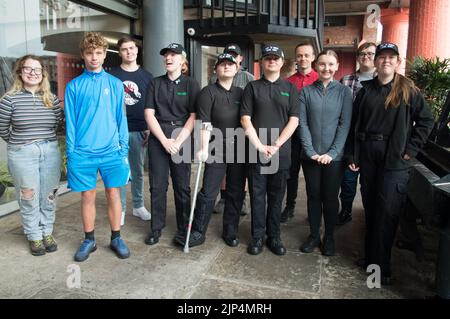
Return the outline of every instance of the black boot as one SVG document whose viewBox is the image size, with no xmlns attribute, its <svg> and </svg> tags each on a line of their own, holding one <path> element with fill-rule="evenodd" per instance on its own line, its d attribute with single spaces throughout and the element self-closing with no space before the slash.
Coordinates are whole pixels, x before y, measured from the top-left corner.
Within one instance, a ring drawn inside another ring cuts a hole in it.
<svg viewBox="0 0 450 319">
<path fill-rule="evenodd" d="M 341 202 L 342 209 L 338 215 L 338 220 L 336 224 L 339 225 L 343 225 L 351 221 L 352 219 L 352 203 Z"/>
<path fill-rule="evenodd" d="M 300 246 L 300 251 L 304 253 L 312 253 L 316 247 L 320 246 L 321 243 L 319 235 L 314 236 L 310 235 L 309 236 L 306 242 L 302 244 L 301 248 Z"/>
<path fill-rule="evenodd" d="M 158 243 L 161 235 L 161 231 L 159 230 L 151 230 L 147 236 L 145 240 L 145 243 L 148 245 L 153 245 Z"/>
<path fill-rule="evenodd" d="M 334 256 L 335 254 L 335 245 L 334 238 L 330 236 L 330 237 L 325 236 L 323 240 L 322 247 L 321 246 L 322 255 L 327 256 Z"/>
</svg>

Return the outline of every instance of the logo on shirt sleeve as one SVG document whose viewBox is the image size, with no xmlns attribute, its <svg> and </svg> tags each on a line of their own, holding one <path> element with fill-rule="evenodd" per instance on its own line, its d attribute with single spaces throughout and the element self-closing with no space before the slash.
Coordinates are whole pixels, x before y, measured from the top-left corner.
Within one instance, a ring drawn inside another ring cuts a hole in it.
<svg viewBox="0 0 450 319">
<path fill-rule="evenodd" d="M 287 92 L 281 92 L 279 93 L 283 96 L 287 96 L 288 97 L 291 95 Z"/>
</svg>

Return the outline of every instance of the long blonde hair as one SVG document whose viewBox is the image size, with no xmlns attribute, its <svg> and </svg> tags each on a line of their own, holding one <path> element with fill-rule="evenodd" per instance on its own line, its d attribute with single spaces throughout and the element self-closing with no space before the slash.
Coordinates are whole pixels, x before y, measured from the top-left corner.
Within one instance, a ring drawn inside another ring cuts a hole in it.
<svg viewBox="0 0 450 319">
<path fill-rule="evenodd" d="M 40 57 L 33 55 L 25 55 L 17 60 L 14 66 L 13 73 L 13 82 L 11 87 L 5 95 L 14 95 L 24 90 L 24 84 L 21 75 L 23 66 L 28 59 L 34 60 L 39 62 L 42 68 L 42 80 L 36 92 L 42 94 L 42 100 L 45 106 L 50 108 L 53 107 L 54 95 L 50 89 L 49 77 L 47 72 L 44 66 L 43 61 Z"/>
<path fill-rule="evenodd" d="M 181 69 L 182 74 L 187 75 L 189 72 L 189 63 L 186 57 L 183 54 L 183 61 Z"/>
</svg>

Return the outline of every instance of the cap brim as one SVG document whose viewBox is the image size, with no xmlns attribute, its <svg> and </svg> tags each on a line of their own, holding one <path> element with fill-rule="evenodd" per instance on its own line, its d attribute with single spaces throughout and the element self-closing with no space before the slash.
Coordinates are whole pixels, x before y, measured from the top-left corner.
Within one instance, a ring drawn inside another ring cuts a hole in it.
<svg viewBox="0 0 450 319">
<path fill-rule="evenodd" d="M 164 48 L 160 50 L 160 55 L 164 55 L 169 51 L 173 52 L 177 54 L 183 54 L 183 51 L 177 52 L 179 51 L 172 49 L 168 48 Z"/>
<path fill-rule="evenodd" d="M 400 55 L 398 51 L 392 48 L 385 48 L 381 50 L 375 54 L 375 58 L 376 58 L 383 52 L 389 50 L 394 52 L 395 54 L 399 56 Z"/>
<path fill-rule="evenodd" d="M 240 55 L 240 52 L 233 50 L 225 50 L 224 53 L 233 53 L 239 55 Z"/>
<path fill-rule="evenodd" d="M 262 56 L 263 59 L 264 57 L 272 55 L 275 56 L 282 58 L 284 58 L 283 55 L 276 53 L 271 52 L 263 55 Z"/>
<path fill-rule="evenodd" d="M 160 50 L 160 55 L 164 55 L 168 50 L 169 52 L 169 49 L 165 48 Z"/>
<path fill-rule="evenodd" d="M 237 64 L 237 62 L 230 59 L 224 58 L 226 59 L 221 59 L 216 62 L 215 66 L 219 65 L 220 64 L 225 61 L 227 61 L 231 62 L 235 64 Z"/>
</svg>

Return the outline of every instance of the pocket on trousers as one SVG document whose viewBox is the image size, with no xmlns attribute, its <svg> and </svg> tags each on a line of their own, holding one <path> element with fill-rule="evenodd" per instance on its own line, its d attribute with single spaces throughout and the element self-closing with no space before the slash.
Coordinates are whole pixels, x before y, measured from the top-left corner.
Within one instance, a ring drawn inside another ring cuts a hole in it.
<svg viewBox="0 0 450 319">
<path fill-rule="evenodd" d="M 403 183 L 398 183 L 396 189 L 397 187 L 397 192 L 403 195 L 407 193 L 407 184 Z"/>
<path fill-rule="evenodd" d="M 25 145 L 14 145 L 8 144 L 7 147 L 7 151 L 10 152 L 16 152 L 21 150 L 24 146 Z"/>
</svg>

